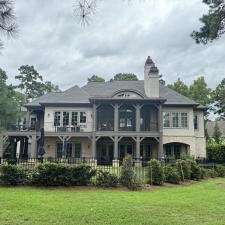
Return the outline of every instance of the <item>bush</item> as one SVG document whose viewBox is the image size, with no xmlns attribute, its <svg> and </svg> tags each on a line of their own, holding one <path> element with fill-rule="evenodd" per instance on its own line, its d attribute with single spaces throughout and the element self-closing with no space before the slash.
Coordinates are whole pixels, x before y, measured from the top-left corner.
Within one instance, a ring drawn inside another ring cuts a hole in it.
<svg viewBox="0 0 225 225">
<path fill-rule="evenodd" d="M 123 159 L 123 161 L 121 169 L 121 173 L 120 180 L 121 184 L 129 188 L 129 189 L 136 190 L 141 186 L 140 181 L 138 180 L 136 175 L 134 171 L 133 164 L 132 156 L 128 155 Z"/>
<path fill-rule="evenodd" d="M 186 180 L 184 179 L 189 180 L 191 177 L 191 165 L 186 161 L 188 160 L 182 160 L 180 159 L 176 161 L 176 167 L 180 176 L 182 181 Z"/>
<path fill-rule="evenodd" d="M 215 144 L 208 144 L 206 149 L 207 153 L 207 158 L 210 162 L 225 163 L 225 144 L 217 144 L 213 143 Z"/>
<path fill-rule="evenodd" d="M 215 169 L 205 169 L 206 173 L 206 177 L 210 178 L 214 178 L 218 176 L 218 175 Z"/>
<path fill-rule="evenodd" d="M 148 168 L 148 176 L 149 182 L 150 184 L 161 185 L 164 183 L 164 173 L 163 168 L 158 160 L 153 159 L 151 160 L 150 160 Z"/>
<path fill-rule="evenodd" d="M 25 169 L 21 167 L 14 165 L 9 164 L 7 165 L 1 165 L 0 168 L 0 183 L 6 185 L 23 185 L 28 184 L 30 179 L 29 180 L 29 175 L 30 173 L 28 169 Z"/>
<path fill-rule="evenodd" d="M 108 173 L 110 172 L 100 170 L 99 172 L 98 170 L 96 181 L 96 185 L 106 187 L 113 187 L 117 186 L 118 182 L 119 182 L 117 176 L 113 174 Z"/>
<path fill-rule="evenodd" d="M 72 166 L 64 164 L 48 163 L 44 163 L 39 165 L 35 168 L 35 172 L 33 175 L 32 183 L 36 185 L 51 186 L 59 186 L 80 185 L 86 185 L 91 182 L 90 181 L 92 177 L 96 174 L 96 171 L 94 170 L 89 166 L 84 164 L 76 166 Z"/>
<path fill-rule="evenodd" d="M 219 165 L 218 164 L 215 168 L 217 175 L 217 176 L 221 177 L 225 177 L 225 166 Z"/>
<path fill-rule="evenodd" d="M 165 180 L 166 182 L 174 184 L 179 184 L 181 180 L 179 173 L 177 169 L 171 165 L 166 165 L 164 168 Z"/>
<path fill-rule="evenodd" d="M 191 179 L 194 180 L 200 180 L 202 176 L 202 172 L 201 168 L 197 163 L 195 160 L 185 160 L 190 164 L 191 168 Z"/>
</svg>

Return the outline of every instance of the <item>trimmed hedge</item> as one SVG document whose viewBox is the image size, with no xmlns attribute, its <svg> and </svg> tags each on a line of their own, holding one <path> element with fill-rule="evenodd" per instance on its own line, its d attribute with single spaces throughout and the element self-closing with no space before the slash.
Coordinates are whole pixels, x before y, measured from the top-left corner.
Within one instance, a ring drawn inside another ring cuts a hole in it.
<svg viewBox="0 0 225 225">
<path fill-rule="evenodd" d="M 191 167 L 190 162 L 189 164 L 187 160 L 182 160 L 180 159 L 176 161 L 176 167 L 180 176 L 182 181 L 187 180 L 189 180 L 191 177 Z"/>
<path fill-rule="evenodd" d="M 225 144 L 218 144 L 214 143 L 212 144 L 208 144 L 206 149 L 207 153 L 207 158 L 209 161 L 210 162 L 225 163 Z"/>
<path fill-rule="evenodd" d="M 60 186 L 81 185 L 86 185 L 90 183 L 92 177 L 96 175 L 96 170 L 93 170 L 90 166 L 83 164 L 77 166 L 73 166 L 65 164 L 47 163 L 44 163 L 39 165 L 35 168 L 35 171 L 32 179 L 32 183 L 36 185 L 49 186 Z"/>
<path fill-rule="evenodd" d="M 101 171 L 98 171 L 96 180 L 96 184 L 97 186 L 110 187 L 116 187 L 118 185 L 119 181 L 118 177 L 114 174 L 110 174 L 108 171 L 104 171 L 100 170 Z"/>
<path fill-rule="evenodd" d="M 27 169 L 25 169 L 19 166 L 8 164 L 10 165 L 1 165 L 0 168 L 0 183 L 4 185 L 22 185 L 29 184 L 31 179 L 29 175 L 33 174 L 32 173 L 32 171 Z"/>
</svg>

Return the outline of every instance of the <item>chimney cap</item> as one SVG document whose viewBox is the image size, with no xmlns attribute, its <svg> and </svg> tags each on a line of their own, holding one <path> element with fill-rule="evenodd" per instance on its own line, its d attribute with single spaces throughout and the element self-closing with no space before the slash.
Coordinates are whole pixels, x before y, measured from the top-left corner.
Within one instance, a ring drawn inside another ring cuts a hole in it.
<svg viewBox="0 0 225 225">
<path fill-rule="evenodd" d="M 159 73 L 159 72 L 158 68 L 154 65 L 155 66 L 150 67 L 149 74 L 152 73 Z"/>
<path fill-rule="evenodd" d="M 149 65 L 154 64 L 154 63 L 150 56 L 148 56 L 146 60 L 145 65 Z"/>
</svg>

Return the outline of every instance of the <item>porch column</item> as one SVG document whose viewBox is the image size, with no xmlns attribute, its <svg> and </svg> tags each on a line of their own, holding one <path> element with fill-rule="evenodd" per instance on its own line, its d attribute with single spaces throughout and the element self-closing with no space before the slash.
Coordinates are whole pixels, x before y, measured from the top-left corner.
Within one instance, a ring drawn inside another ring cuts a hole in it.
<svg viewBox="0 0 225 225">
<path fill-rule="evenodd" d="M 140 157 L 140 137 L 136 137 L 136 158 L 139 159 Z"/>
<path fill-rule="evenodd" d="M 159 136 L 158 151 L 158 158 L 159 160 L 163 160 L 164 159 L 163 148 L 163 139 L 162 141 L 163 135 L 163 127 L 162 112 L 162 106 L 160 103 L 158 111 L 158 122 Z"/>
<path fill-rule="evenodd" d="M 37 139 L 36 135 L 32 135 L 31 138 L 31 148 L 30 157 L 32 158 L 36 158 L 38 156 L 37 149 Z"/>
<path fill-rule="evenodd" d="M 93 105 L 93 114 L 92 112 L 93 118 L 93 131 L 96 131 L 96 125 L 97 121 L 96 123 L 97 118 L 97 114 L 96 110 L 97 108 L 95 102 Z"/>
<path fill-rule="evenodd" d="M 4 146 L 5 140 L 3 136 L 0 136 L 0 158 L 4 157 L 3 156 Z"/>
<path fill-rule="evenodd" d="M 114 108 L 114 131 L 118 131 L 118 126 L 119 114 L 118 116 L 119 112 L 119 108 L 118 103 L 115 103 Z"/>
<path fill-rule="evenodd" d="M 136 131 L 139 132 L 140 130 L 140 104 L 137 104 L 135 108 L 136 108 Z"/>
<path fill-rule="evenodd" d="M 114 139 L 114 160 L 117 160 L 118 158 L 118 136 L 115 136 Z"/>
<path fill-rule="evenodd" d="M 92 157 L 95 158 L 96 158 L 96 138 L 95 134 L 93 134 L 92 139 Z"/>
</svg>

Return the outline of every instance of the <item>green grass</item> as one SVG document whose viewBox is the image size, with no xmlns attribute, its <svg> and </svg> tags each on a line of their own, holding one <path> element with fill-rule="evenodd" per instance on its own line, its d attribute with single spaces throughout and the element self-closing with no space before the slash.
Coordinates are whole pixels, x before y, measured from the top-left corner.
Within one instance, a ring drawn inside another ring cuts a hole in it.
<svg viewBox="0 0 225 225">
<path fill-rule="evenodd" d="M 202 224 L 215 225 L 225 224 L 225 179 L 213 179 L 186 186 L 179 186 L 172 188 L 160 188 L 153 191 L 137 192 L 115 189 L 106 190 L 102 189 L 72 188 L 53 188 L 49 189 L 39 188 L 18 187 L 14 188 L 0 188 L 0 225 L 9 225 L 47 225 L 58 224 L 62 225 L 79 224 L 94 224 L 98 225 L 105 224 L 107 225 L 111 224 L 115 225 L 122 224 L 146 225 L 161 224 L 170 225 L 183 224 L 200 225 Z"/>
</svg>

